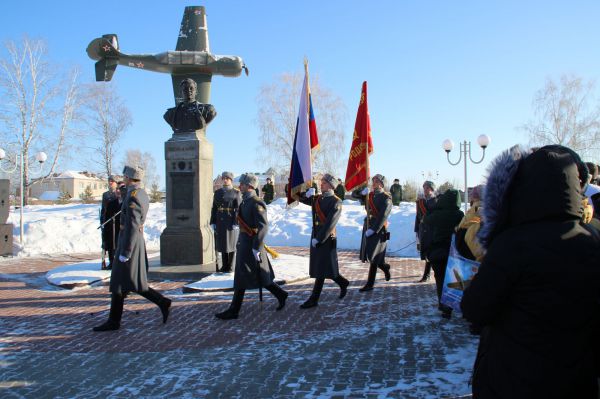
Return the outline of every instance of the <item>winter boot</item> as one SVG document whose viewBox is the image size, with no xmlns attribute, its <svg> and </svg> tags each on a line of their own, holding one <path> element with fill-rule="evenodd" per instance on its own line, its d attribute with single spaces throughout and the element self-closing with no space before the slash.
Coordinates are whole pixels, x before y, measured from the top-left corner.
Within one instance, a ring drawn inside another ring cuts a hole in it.
<svg viewBox="0 0 600 399">
<path fill-rule="evenodd" d="M 277 299 L 278 301 L 278 305 L 276 309 L 278 311 L 284 308 L 287 299 L 289 294 L 285 291 L 279 287 L 280 286 L 274 283 L 270 285 L 265 287 L 268 291 L 272 293 Z"/>
<path fill-rule="evenodd" d="M 361 292 L 367 292 L 373 290 L 376 275 L 377 269 L 377 265 L 371 263 L 369 267 L 368 277 L 367 282 L 363 287 L 358 290 Z"/>
<path fill-rule="evenodd" d="M 215 318 L 216 317 L 223 320 L 237 319 L 240 311 L 243 300 L 244 295 L 246 290 L 240 289 L 235 289 L 231 305 L 226 311 L 215 314 Z"/>
<path fill-rule="evenodd" d="M 377 265 L 379 266 L 377 267 L 383 271 L 385 276 L 385 280 L 388 281 L 391 279 L 391 275 L 390 272 L 391 266 L 388 264 L 384 263 L 384 264 Z"/>
<path fill-rule="evenodd" d="M 318 306 L 318 301 L 320 297 L 324 283 L 324 279 L 315 279 L 314 285 L 313 288 L 311 295 L 308 300 L 301 305 L 300 304 L 300 308 L 305 309 L 313 308 L 314 307 Z"/>
<path fill-rule="evenodd" d="M 338 277 L 333 280 L 339 285 L 340 289 L 339 299 L 343 299 L 346 295 L 347 293 L 347 289 L 349 285 L 349 281 L 341 275 L 338 276 Z"/>
</svg>

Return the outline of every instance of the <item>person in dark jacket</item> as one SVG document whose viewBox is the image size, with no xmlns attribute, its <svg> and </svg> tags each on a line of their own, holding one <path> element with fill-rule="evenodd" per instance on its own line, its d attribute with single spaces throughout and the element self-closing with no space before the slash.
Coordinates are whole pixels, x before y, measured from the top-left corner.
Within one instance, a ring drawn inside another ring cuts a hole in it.
<svg viewBox="0 0 600 399">
<path fill-rule="evenodd" d="M 428 214 L 432 212 L 435 207 L 437 199 L 435 195 L 435 184 L 431 181 L 425 181 L 423 184 L 423 194 L 416 200 L 416 212 L 414 228 L 415 236 L 416 234 L 417 248 L 420 253 L 421 260 L 425 260 L 425 265 L 423 274 L 421 278 L 418 282 L 422 283 L 429 281 L 431 269 L 431 264 L 426 260 L 425 253 L 422 249 L 422 242 L 430 240 L 430 234 L 426 231 L 424 229 L 421 224 L 424 217 Z"/>
<path fill-rule="evenodd" d="M 263 199 L 267 205 L 271 203 L 274 199 L 275 193 L 273 184 L 271 178 L 267 178 L 266 180 L 266 184 L 262 187 L 261 191 L 263 192 Z"/>
<path fill-rule="evenodd" d="M 398 206 L 399 206 L 401 201 L 402 201 L 402 187 L 400 184 L 399 179 L 395 179 L 393 184 L 390 187 L 390 193 L 392 196 L 392 201 L 393 205 Z"/>
<path fill-rule="evenodd" d="M 364 188 L 360 193 L 353 192 L 352 196 L 366 203 L 367 213 L 363 227 L 363 238 L 361 242 L 360 257 L 361 261 L 370 263 L 366 285 L 358 291 L 365 292 L 373 290 L 378 267 L 384 272 L 385 280 L 389 281 L 391 277 L 389 264 L 385 263 L 385 256 L 389 237 L 389 233 L 387 228 L 388 222 L 387 220 L 392 209 L 392 204 L 391 195 L 385 191 L 386 181 L 385 176 L 378 174 L 372 177 L 373 192 L 369 193 L 368 187 Z"/>
<path fill-rule="evenodd" d="M 102 245 L 102 249 L 108 253 L 109 263 L 107 269 L 111 268 L 113 263 L 116 246 L 116 241 L 115 237 L 118 226 L 114 223 L 114 219 L 110 220 L 114 214 L 120 210 L 118 203 L 116 191 L 117 191 L 117 183 L 116 178 L 111 174 L 108 179 L 108 190 L 102 194 L 100 217 L 100 225 L 103 225 L 101 229 Z M 118 208 L 119 209 L 114 209 L 116 203 Z"/>
<path fill-rule="evenodd" d="M 335 195 L 343 201 L 345 199 L 346 191 L 343 182 L 339 178 L 337 179 L 338 183 L 337 186 L 334 191 Z"/>
<path fill-rule="evenodd" d="M 107 331 L 119 329 L 125 298 L 129 292 L 135 292 L 157 305 L 161 311 L 163 323 L 167 322 L 172 301 L 150 287 L 147 280 L 148 261 L 143 233 L 143 229 L 149 205 L 149 198 L 144 189 L 140 187 L 140 183 L 143 178 L 143 169 L 139 167 L 125 166 L 123 173 L 128 190 L 122 205 L 120 219 L 120 229 L 119 240 L 115 254 L 116 260 L 111 272 L 110 284 L 111 300 L 110 312 L 108 321 L 101 325 L 93 328 L 94 331 Z"/>
<path fill-rule="evenodd" d="M 461 203 L 460 194 L 456 189 L 449 189 L 438 197 L 435 207 L 433 212 L 425 216 L 422 223 L 431 233 L 431 243 L 422 243 L 421 251 L 425 251 L 427 261 L 431 263 L 436 284 L 439 308 L 442 312 L 442 317 L 451 318 L 451 308 L 445 305 L 440 302 L 452 236 L 456 228 L 462 219 L 464 215 L 460 208 Z"/>
<path fill-rule="evenodd" d="M 339 273 L 337 250 L 336 225 L 342 212 L 342 200 L 334 194 L 334 190 L 339 183 L 331 174 L 325 173 L 321 180 L 321 195 L 315 195 L 315 190 L 310 188 L 299 201 L 312 207 L 312 215 L 313 225 L 311 237 L 310 258 L 310 264 L 309 269 L 310 277 L 316 279 L 310 298 L 299 307 L 306 309 L 317 306 L 324 283 L 326 278 L 331 279 L 339 285 L 340 289 L 339 299 L 346 297 L 349 281 Z"/>
<path fill-rule="evenodd" d="M 238 214 L 238 223 L 240 227 L 240 232 L 237 245 L 234 279 L 234 293 L 230 307 L 225 311 L 215 314 L 217 318 L 225 320 L 236 319 L 240 311 L 246 289 L 255 289 L 264 287 L 276 297 L 278 301 L 277 310 L 282 310 L 289 294 L 279 287 L 274 281 L 275 276 L 264 246 L 264 240 L 268 232 L 268 224 L 266 203 L 256 195 L 254 188 L 259 184 L 256 176 L 252 174 L 243 174 L 240 178 L 240 189 L 242 193 L 242 200 Z"/>
<path fill-rule="evenodd" d="M 474 367 L 472 387 L 474 398 L 545 398 L 598 399 L 598 372 L 600 324 L 600 236 L 597 231 L 581 222 L 583 189 L 588 174 L 576 153 L 563 146 L 550 145 L 531 152 L 519 147 L 507 150 L 494 160 L 490 166 L 484 198 L 483 223 L 477 238 L 487 250 L 478 272 L 465 292 L 460 306 L 467 320 L 482 327 L 478 352 Z"/>
<path fill-rule="evenodd" d="M 239 228 L 237 220 L 237 216 L 241 199 L 240 190 L 232 186 L 233 174 L 230 172 L 222 172 L 223 187 L 214 192 L 210 223 L 215 235 L 216 251 L 221 253 L 222 257 L 222 261 L 221 272 L 231 272 L 232 264 L 239 233 Z"/>
</svg>

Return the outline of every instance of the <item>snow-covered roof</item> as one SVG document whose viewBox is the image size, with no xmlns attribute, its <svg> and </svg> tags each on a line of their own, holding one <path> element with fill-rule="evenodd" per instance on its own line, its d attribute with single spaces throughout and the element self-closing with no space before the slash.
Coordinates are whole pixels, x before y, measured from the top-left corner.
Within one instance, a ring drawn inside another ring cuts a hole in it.
<svg viewBox="0 0 600 399">
<path fill-rule="evenodd" d="M 56 179 L 73 179 L 92 180 L 104 180 L 97 177 L 91 177 L 79 172 L 70 170 L 68 170 L 61 173 L 57 176 L 51 178 Z"/>
</svg>

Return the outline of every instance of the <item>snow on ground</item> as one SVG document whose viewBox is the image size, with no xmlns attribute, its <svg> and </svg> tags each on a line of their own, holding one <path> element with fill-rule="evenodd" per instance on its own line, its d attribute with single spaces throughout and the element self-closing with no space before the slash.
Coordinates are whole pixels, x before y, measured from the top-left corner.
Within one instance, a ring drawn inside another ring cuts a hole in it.
<svg viewBox="0 0 600 399">
<path fill-rule="evenodd" d="M 276 277 L 276 282 L 282 281 L 288 283 L 310 278 L 307 273 L 309 269 L 309 257 L 281 254 L 275 259 L 271 259 L 271 263 Z M 233 289 L 233 273 L 214 273 L 198 281 L 184 286 L 184 289 L 195 291 L 217 291 Z"/>
<path fill-rule="evenodd" d="M 90 285 L 99 281 L 108 280 L 111 274 L 110 270 L 101 270 L 101 259 L 79 263 L 62 266 L 52 269 L 46 273 L 46 278 L 49 283 L 56 286 L 71 288 L 77 286 Z"/>
<path fill-rule="evenodd" d="M 24 207 L 24 221 L 25 247 L 19 245 L 19 211 L 12 209 L 7 223 L 14 223 L 13 240 L 15 244 L 13 253 L 19 256 L 35 256 L 58 253 L 95 252 L 101 249 L 100 229 L 98 231 L 100 204 L 69 204 L 67 205 L 33 205 Z M 272 246 L 309 246 L 312 221 L 310 207 L 302 204 L 292 208 L 286 208 L 285 199 L 279 199 L 268 205 L 268 215 L 271 228 L 265 242 Z M 413 229 L 415 213 L 415 203 L 402 202 L 400 206 L 394 206 L 389 219 L 389 226 L 391 237 L 388 248 L 388 254 L 405 257 L 418 257 Z M 364 207 L 355 201 L 345 200 L 342 215 L 337 225 L 338 249 L 360 249 L 362 225 L 365 214 Z M 166 217 L 165 204 L 155 203 L 150 205 L 144 230 L 148 250 L 160 250 L 160 235 L 166 226 Z"/>
</svg>

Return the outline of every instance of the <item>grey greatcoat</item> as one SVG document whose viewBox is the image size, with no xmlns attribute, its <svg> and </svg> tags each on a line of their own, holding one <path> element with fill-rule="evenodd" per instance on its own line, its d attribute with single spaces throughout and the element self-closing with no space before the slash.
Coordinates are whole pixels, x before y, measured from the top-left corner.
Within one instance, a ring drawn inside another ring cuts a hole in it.
<svg viewBox="0 0 600 399">
<path fill-rule="evenodd" d="M 360 256 L 362 261 L 368 261 L 373 264 L 380 265 L 385 263 L 385 257 L 387 246 L 387 239 L 388 231 L 386 225 L 387 220 L 392 208 L 392 200 L 390 194 L 381 190 L 377 190 L 368 194 L 369 199 L 365 196 L 353 194 L 356 199 L 362 197 L 369 206 L 369 212 L 365 220 L 363 227 L 363 236 L 367 229 L 372 229 L 375 233 L 361 241 L 361 247 Z"/>
<path fill-rule="evenodd" d="M 331 196 L 326 192 L 322 195 L 318 195 L 311 198 L 300 198 L 300 202 L 304 203 L 312 207 L 313 226 L 311 237 L 311 241 L 314 238 L 319 241 L 318 247 L 310 246 L 310 261 L 309 272 L 311 278 L 322 279 L 334 279 L 339 277 L 339 269 L 337 251 L 337 244 L 335 228 L 342 212 L 342 200 L 331 192 Z M 319 208 L 325 220 L 320 219 L 318 210 Z"/>
<path fill-rule="evenodd" d="M 128 191 L 122 204 L 120 222 L 120 233 L 111 274 L 110 287 L 110 292 L 114 293 L 139 292 L 144 292 L 148 290 L 147 276 L 148 262 L 143 232 L 143 227 L 149 207 L 149 199 L 145 190 L 136 185 L 128 186 Z M 120 262 L 119 255 L 130 259 L 126 262 Z"/>
<path fill-rule="evenodd" d="M 238 212 L 241 201 L 241 194 L 239 190 L 230 186 L 225 186 L 215 191 L 214 195 L 210 223 L 216 225 L 216 251 L 223 253 L 230 253 L 235 251 L 239 233 L 237 219 Z"/>
<path fill-rule="evenodd" d="M 240 223 L 240 232 L 237 244 L 237 249 L 234 278 L 234 289 L 255 289 L 260 287 L 265 287 L 273 283 L 274 273 L 267 257 L 267 253 L 264 247 L 264 240 L 268 232 L 268 224 L 266 203 L 255 194 L 254 190 L 243 193 L 242 200 L 239 210 L 239 215 L 245 224 Z M 256 261 L 252 250 L 260 250 L 261 255 L 261 264 Z"/>
</svg>

